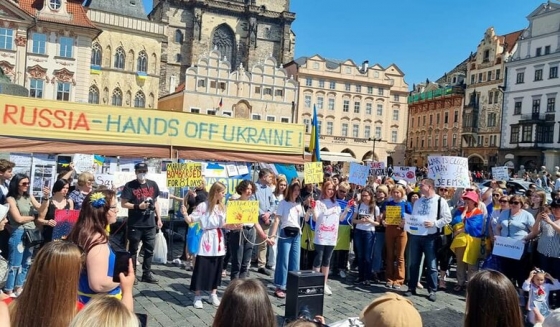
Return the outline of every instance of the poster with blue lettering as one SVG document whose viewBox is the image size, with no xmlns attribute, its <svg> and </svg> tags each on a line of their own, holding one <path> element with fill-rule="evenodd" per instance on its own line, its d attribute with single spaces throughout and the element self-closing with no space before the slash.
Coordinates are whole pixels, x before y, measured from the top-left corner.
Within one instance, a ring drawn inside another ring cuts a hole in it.
<svg viewBox="0 0 560 327">
<path fill-rule="evenodd" d="M 470 186 L 470 179 L 468 167 L 468 160 L 467 158 L 452 156 L 428 156 L 428 178 L 433 179 L 435 183 L 435 187 L 442 187 L 465 188 Z"/>
<path fill-rule="evenodd" d="M 350 163 L 349 176 L 348 182 L 352 184 L 361 185 L 361 186 L 365 186 L 367 181 L 368 175 L 369 177 L 370 168 L 369 166 L 365 166 L 357 163 Z"/>
<path fill-rule="evenodd" d="M 354 212 L 354 207 L 351 207 L 347 215 L 344 220 L 339 223 L 341 225 L 351 225 L 351 219 Z M 337 201 L 342 211 L 344 211 L 349 201 L 337 199 Z"/>
</svg>

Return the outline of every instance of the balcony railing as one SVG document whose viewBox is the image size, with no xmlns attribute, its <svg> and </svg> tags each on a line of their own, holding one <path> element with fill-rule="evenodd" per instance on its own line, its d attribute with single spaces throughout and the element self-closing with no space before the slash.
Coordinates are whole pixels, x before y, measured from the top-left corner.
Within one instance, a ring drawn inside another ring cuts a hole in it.
<svg viewBox="0 0 560 327">
<path fill-rule="evenodd" d="M 467 126 L 463 126 L 462 128 L 462 132 L 465 133 L 477 133 L 478 131 L 478 127 Z"/>
<path fill-rule="evenodd" d="M 521 115 L 520 120 L 521 121 L 555 121 L 555 118 L 556 114 L 554 113 L 533 113 L 529 114 Z"/>
</svg>

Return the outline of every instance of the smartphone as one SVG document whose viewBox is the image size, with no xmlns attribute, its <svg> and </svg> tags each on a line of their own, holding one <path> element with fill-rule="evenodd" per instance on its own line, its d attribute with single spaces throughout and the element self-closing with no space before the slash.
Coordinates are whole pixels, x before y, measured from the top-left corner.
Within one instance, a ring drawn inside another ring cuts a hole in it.
<svg viewBox="0 0 560 327">
<path fill-rule="evenodd" d="M 147 327 L 147 321 L 148 319 L 147 314 L 136 313 L 136 315 L 140 323 L 140 327 Z"/>
<path fill-rule="evenodd" d="M 113 282 L 118 283 L 120 283 L 120 279 L 119 274 L 123 272 L 126 276 L 128 274 L 129 262 L 131 258 L 131 254 L 129 252 L 125 251 L 117 251 L 119 252 L 115 252 L 115 257 L 116 257 L 114 266 L 113 275 Z"/>
</svg>

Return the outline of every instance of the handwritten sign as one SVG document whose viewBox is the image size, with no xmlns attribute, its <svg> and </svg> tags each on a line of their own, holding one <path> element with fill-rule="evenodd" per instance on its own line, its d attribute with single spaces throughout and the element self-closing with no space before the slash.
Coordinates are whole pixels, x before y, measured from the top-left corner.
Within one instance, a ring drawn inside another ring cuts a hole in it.
<svg viewBox="0 0 560 327">
<path fill-rule="evenodd" d="M 229 201 L 227 205 L 226 218 L 226 224 L 238 224 L 247 223 L 249 224 L 258 223 L 259 207 L 258 201 Z"/>
<path fill-rule="evenodd" d="M 74 167 L 75 171 L 79 174 L 85 172 L 92 172 L 95 170 L 94 163 L 94 155 L 86 154 L 75 154 L 73 158 Z"/>
<path fill-rule="evenodd" d="M 76 210 L 56 209 L 55 212 L 55 217 L 56 225 L 53 229 L 52 239 L 55 240 L 65 239 L 68 235 L 78 219 L 80 211 Z"/>
<path fill-rule="evenodd" d="M 495 238 L 493 252 L 494 255 L 513 259 L 518 260 L 520 259 L 524 251 L 525 244 L 522 240 L 518 240 L 506 237 L 496 236 Z"/>
<path fill-rule="evenodd" d="M 386 206 L 385 217 L 385 221 L 387 225 L 400 225 L 402 221 L 402 210 L 401 206 L 397 206 L 391 205 L 390 206 Z"/>
<path fill-rule="evenodd" d="M 426 227 L 425 228 L 423 223 L 430 220 L 427 215 L 414 215 L 404 214 L 405 224 L 405 231 L 413 235 L 418 235 L 423 236 L 428 235 L 428 231 Z"/>
<path fill-rule="evenodd" d="M 393 176 L 397 181 L 400 180 L 404 180 L 408 182 L 409 183 L 416 183 L 416 167 L 395 166 L 393 169 Z"/>
<path fill-rule="evenodd" d="M 492 167 L 492 176 L 494 180 L 501 181 L 508 181 L 509 179 L 508 167 L 504 166 L 502 167 Z"/>
<path fill-rule="evenodd" d="M 434 180 L 436 187 L 442 187 L 465 188 L 470 186 L 470 181 L 468 167 L 468 159 L 462 157 L 440 156 L 428 156 L 428 177 Z"/>
<path fill-rule="evenodd" d="M 365 186 L 369 173 L 370 167 L 355 163 L 351 163 L 350 165 L 349 174 L 349 178 L 348 182 L 354 184 L 358 185 Z"/>
<path fill-rule="evenodd" d="M 313 183 L 322 183 L 324 178 L 323 167 L 322 162 L 309 162 L 304 164 L 304 179 L 306 184 Z"/>
<path fill-rule="evenodd" d="M 167 165 L 167 187 L 197 187 L 203 184 L 202 167 L 200 163 L 171 163 Z"/>
<path fill-rule="evenodd" d="M 95 184 L 100 185 L 102 185 L 110 189 L 114 188 L 113 187 L 113 185 L 114 175 L 106 174 L 97 174 L 94 176 L 95 182 Z"/>
<path fill-rule="evenodd" d="M 385 174 L 385 162 L 370 162 L 370 175 L 375 176 L 384 176 Z"/>
</svg>

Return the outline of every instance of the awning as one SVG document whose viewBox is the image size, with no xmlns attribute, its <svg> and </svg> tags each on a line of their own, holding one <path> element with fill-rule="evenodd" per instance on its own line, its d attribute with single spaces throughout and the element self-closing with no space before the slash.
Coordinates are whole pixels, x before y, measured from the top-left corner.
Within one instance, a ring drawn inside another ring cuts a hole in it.
<svg viewBox="0 0 560 327">
<path fill-rule="evenodd" d="M 343 153 L 327 152 L 321 151 L 320 153 L 321 159 L 322 161 L 337 162 L 362 162 L 354 157 L 353 158 L 351 154 L 347 153 Z"/>
</svg>

